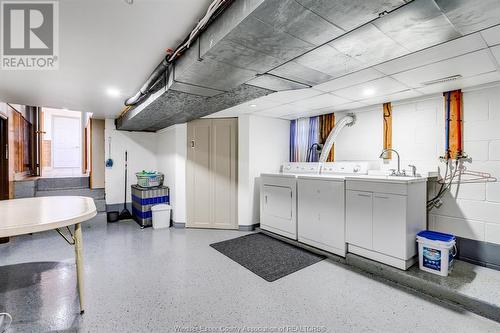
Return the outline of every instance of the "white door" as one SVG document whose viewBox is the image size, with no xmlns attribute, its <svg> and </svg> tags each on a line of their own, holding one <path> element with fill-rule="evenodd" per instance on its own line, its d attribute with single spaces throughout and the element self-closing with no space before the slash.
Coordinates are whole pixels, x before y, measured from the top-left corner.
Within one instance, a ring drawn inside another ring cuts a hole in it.
<svg viewBox="0 0 500 333">
<path fill-rule="evenodd" d="M 81 168 L 81 121 L 79 118 L 56 116 L 53 119 L 52 129 L 53 149 L 53 168 Z"/>
<path fill-rule="evenodd" d="M 360 191 L 346 190 L 346 238 L 348 243 L 371 250 L 373 246 L 372 239 L 372 232 L 373 228 L 372 221 L 372 193 Z"/>
</svg>

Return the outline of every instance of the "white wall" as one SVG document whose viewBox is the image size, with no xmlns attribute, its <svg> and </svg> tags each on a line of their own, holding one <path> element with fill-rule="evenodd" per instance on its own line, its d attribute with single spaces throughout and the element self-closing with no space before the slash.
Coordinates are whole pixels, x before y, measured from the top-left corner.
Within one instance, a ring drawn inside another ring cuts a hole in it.
<svg viewBox="0 0 500 333">
<path fill-rule="evenodd" d="M 114 164 L 112 168 L 106 168 L 105 173 L 105 181 L 106 203 L 111 204 L 123 203 L 124 197 L 124 170 L 125 150 L 128 150 L 128 177 L 127 202 L 131 202 L 130 184 L 136 184 L 136 178 L 135 173 L 144 170 L 157 170 L 158 166 L 157 157 L 157 133 L 133 132 L 117 131 L 114 123 L 114 119 L 106 119 L 105 124 L 105 155 L 107 159 L 109 155 L 109 140 L 111 137 L 111 154 Z"/>
<path fill-rule="evenodd" d="M 238 218 L 240 226 L 249 225 L 259 223 L 260 208 L 259 197 L 260 187 L 259 178 L 261 173 L 272 172 L 278 172 L 282 163 L 288 161 L 289 157 L 289 140 L 290 122 L 286 120 L 277 119 L 248 115 L 239 116 L 238 141 L 238 152 L 239 156 L 238 169 Z"/>
<path fill-rule="evenodd" d="M 170 191 L 170 203 L 172 207 L 172 220 L 177 223 L 186 223 L 186 167 L 187 145 L 187 124 L 178 124 L 157 132 L 157 139 L 158 145 L 157 149 L 158 167 L 158 171 L 165 173 L 165 185 L 169 187 Z"/>
<path fill-rule="evenodd" d="M 442 94 L 424 97 L 410 102 L 393 102 L 393 147 L 401 154 L 402 168 L 408 169 L 407 164 L 415 164 L 419 171 L 435 170 L 439 167 L 442 175 L 444 164 L 439 162 L 439 156 L 444 155 L 444 106 Z M 433 209 L 429 215 L 429 227 L 434 230 L 452 233 L 462 237 L 500 244 L 500 181 L 489 183 L 475 183 L 453 186 L 452 192 L 445 197 L 443 206 L 438 209 Z M 464 90 L 463 100 L 464 114 L 464 150 L 473 160 L 473 164 L 465 163 L 469 170 L 488 172 L 500 179 L 500 86 L 485 88 Z M 347 128 L 339 135 L 335 148 L 335 160 L 367 160 L 376 162 L 384 169 L 395 168 L 395 154 L 390 164 L 384 166 L 378 158 L 382 148 L 383 115 L 381 106 L 366 109 L 356 113 L 358 122 L 352 127 Z M 342 113 L 336 113 L 337 120 L 341 117 Z"/>
</svg>

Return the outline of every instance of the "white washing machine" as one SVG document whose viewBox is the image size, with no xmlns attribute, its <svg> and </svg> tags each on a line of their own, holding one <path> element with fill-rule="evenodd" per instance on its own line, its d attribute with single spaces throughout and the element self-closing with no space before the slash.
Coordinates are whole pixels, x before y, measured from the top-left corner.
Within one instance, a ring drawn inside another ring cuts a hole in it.
<svg viewBox="0 0 500 333">
<path fill-rule="evenodd" d="M 345 228 L 345 177 L 348 175 L 367 174 L 368 163 L 356 162 L 333 162 L 324 164 L 321 169 L 321 174 L 317 175 L 297 175 L 297 229 L 298 241 L 340 256 L 345 257 L 346 253 Z"/>
<path fill-rule="evenodd" d="M 273 174 L 261 174 L 260 191 L 260 228 L 297 241 L 297 175 L 302 174 L 319 174 L 320 170 L 320 163 L 286 163 L 282 165 L 282 172 Z"/>
</svg>

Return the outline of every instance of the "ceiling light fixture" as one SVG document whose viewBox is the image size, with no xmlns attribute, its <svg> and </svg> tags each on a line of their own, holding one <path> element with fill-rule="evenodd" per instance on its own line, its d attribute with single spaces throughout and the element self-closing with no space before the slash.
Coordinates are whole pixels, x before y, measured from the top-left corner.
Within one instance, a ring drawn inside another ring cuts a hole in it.
<svg viewBox="0 0 500 333">
<path fill-rule="evenodd" d="M 120 97 L 121 94 L 119 90 L 115 88 L 108 88 L 106 91 L 109 96 L 112 97 Z"/>
<path fill-rule="evenodd" d="M 257 105 L 255 104 L 250 104 L 249 106 L 253 108 L 257 107 Z"/>
<path fill-rule="evenodd" d="M 367 88 L 363 90 L 363 95 L 367 97 L 372 96 L 375 94 L 375 89 L 371 88 Z"/>
</svg>

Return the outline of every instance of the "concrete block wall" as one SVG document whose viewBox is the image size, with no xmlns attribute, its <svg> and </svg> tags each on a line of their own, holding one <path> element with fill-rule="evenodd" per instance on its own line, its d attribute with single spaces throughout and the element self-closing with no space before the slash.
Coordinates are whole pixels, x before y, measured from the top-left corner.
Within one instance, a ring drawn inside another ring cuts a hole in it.
<svg viewBox="0 0 500 333">
<path fill-rule="evenodd" d="M 393 147 L 400 153 L 402 168 L 408 169 L 407 164 L 415 164 L 420 172 L 437 170 L 444 175 L 444 164 L 438 160 L 444 153 L 444 104 L 442 95 L 432 95 L 413 100 L 393 103 Z M 451 190 L 444 198 L 444 204 L 439 208 L 434 208 L 429 215 L 428 226 L 433 230 L 452 233 L 464 238 L 500 244 L 500 181 L 491 182 L 465 183 L 452 186 Z M 464 163 L 468 170 L 486 172 L 500 179 L 500 86 L 464 90 L 464 124 L 463 128 L 464 150 L 472 159 L 472 163 Z M 382 105 L 361 110 L 357 114 L 357 123 L 340 134 L 335 146 L 336 160 L 367 160 L 377 164 L 383 169 L 395 168 L 396 159 L 385 165 L 378 157 L 382 149 Z M 429 197 L 436 191 L 438 184 L 430 184 Z M 337 113 L 337 120 L 343 114 Z"/>
</svg>

